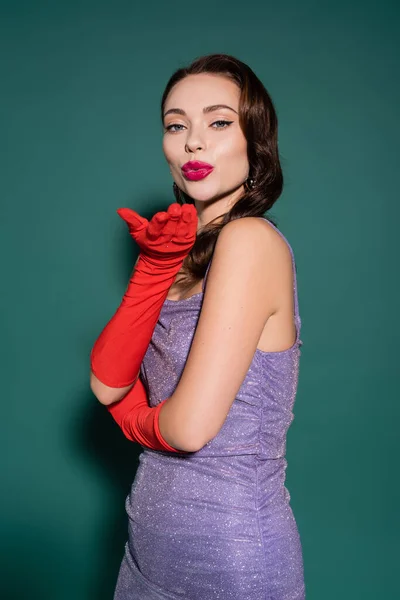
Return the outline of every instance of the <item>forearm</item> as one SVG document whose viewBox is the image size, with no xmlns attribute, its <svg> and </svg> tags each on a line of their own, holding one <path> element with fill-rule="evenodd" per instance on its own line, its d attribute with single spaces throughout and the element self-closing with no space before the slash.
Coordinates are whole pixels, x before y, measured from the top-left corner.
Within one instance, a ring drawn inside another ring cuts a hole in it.
<svg viewBox="0 0 400 600">
<path fill-rule="evenodd" d="M 163 439 L 172 446 L 183 449 L 188 452 L 196 452 L 204 445 L 199 443 L 199 436 L 197 430 L 193 431 L 193 425 L 192 420 L 187 413 L 186 407 L 179 403 L 177 397 L 173 394 L 172 396 L 163 401 L 158 417 L 158 424 L 160 433 Z"/>
<path fill-rule="evenodd" d="M 165 431 L 171 431 L 171 420 L 176 423 L 176 416 L 172 398 L 167 398 L 155 407 L 149 407 L 146 389 L 140 377 L 134 386 L 122 400 L 108 406 L 107 409 L 120 427 L 127 439 L 134 441 L 148 448 L 156 450 L 174 452 L 190 452 L 194 450 L 186 444 L 179 434 L 177 435 L 165 437 Z M 159 417 L 167 409 L 164 415 L 163 422 L 167 427 L 161 431 Z M 172 413 L 170 409 L 172 405 Z"/>
<path fill-rule="evenodd" d="M 162 307 L 171 286 L 184 259 L 177 260 L 173 268 L 164 269 L 154 265 L 147 257 L 139 256 L 139 260 L 120 305 L 113 317 L 104 328 L 93 346 L 90 357 L 92 373 L 101 383 L 110 388 L 125 388 L 133 384 L 138 375 L 141 364 L 149 344 Z M 103 388 L 103 396 L 107 395 Z"/>
</svg>

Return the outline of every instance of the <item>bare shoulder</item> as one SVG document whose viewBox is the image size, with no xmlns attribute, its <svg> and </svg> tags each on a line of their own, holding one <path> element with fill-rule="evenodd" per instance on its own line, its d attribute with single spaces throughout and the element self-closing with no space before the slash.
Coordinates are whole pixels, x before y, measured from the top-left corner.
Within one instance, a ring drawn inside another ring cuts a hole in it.
<svg viewBox="0 0 400 600">
<path fill-rule="evenodd" d="M 270 223 L 265 218 L 251 217 L 243 217 L 230 222 L 225 225 L 221 231 L 218 239 L 220 246 L 233 247 L 238 245 L 245 249 L 247 248 L 256 250 L 263 260 L 267 259 L 273 263 L 277 262 L 281 265 L 286 262 L 290 266 L 292 259 L 290 249 L 286 241 Z"/>
<path fill-rule="evenodd" d="M 210 296 L 217 295 L 217 288 L 226 293 L 231 290 L 230 298 L 225 302 L 238 302 L 241 296 L 253 295 L 256 302 L 267 311 L 265 317 L 275 314 L 291 302 L 293 283 L 293 275 L 292 258 L 289 245 L 282 236 L 266 219 L 255 217 L 244 217 L 228 223 L 222 229 L 217 240 L 208 278 L 207 288 Z M 207 302 L 207 292 L 204 300 Z"/>
</svg>

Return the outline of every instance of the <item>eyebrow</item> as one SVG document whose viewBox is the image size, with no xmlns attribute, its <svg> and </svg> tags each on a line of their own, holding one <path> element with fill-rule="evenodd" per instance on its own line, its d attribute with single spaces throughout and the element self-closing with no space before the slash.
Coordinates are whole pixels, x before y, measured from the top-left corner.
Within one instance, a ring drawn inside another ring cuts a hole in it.
<svg viewBox="0 0 400 600">
<path fill-rule="evenodd" d="M 224 104 L 218 104 L 209 106 L 203 108 L 203 113 L 205 114 L 224 108 L 228 109 L 238 114 L 236 110 L 235 110 L 229 106 Z M 186 114 L 184 110 L 179 108 L 172 108 L 170 109 L 164 113 L 164 119 L 167 114 L 171 113 L 178 114 L 186 116 Z"/>
</svg>

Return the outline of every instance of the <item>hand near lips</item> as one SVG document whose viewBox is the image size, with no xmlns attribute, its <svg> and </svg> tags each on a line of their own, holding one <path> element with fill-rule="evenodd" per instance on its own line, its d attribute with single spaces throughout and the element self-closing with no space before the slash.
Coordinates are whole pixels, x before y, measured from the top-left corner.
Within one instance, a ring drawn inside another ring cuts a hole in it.
<svg viewBox="0 0 400 600">
<path fill-rule="evenodd" d="M 162 261 L 164 267 L 168 262 L 172 266 L 176 261 L 181 262 L 190 251 L 196 239 L 198 219 L 194 205 L 186 204 L 182 206 L 177 203 L 173 203 L 168 206 L 167 212 L 163 211 L 156 213 L 149 222 L 148 220 L 129 208 L 118 208 L 117 213 L 128 225 L 129 233 L 139 246 L 143 256 L 156 262 Z"/>
</svg>

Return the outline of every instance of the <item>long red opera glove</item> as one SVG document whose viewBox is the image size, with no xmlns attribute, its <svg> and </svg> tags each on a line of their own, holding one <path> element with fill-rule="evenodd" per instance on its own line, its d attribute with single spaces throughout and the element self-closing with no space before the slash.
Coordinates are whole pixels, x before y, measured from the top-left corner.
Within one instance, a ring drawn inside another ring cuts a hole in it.
<svg viewBox="0 0 400 600">
<path fill-rule="evenodd" d="M 148 347 L 153 331 L 166 296 L 186 256 L 195 242 L 197 229 L 197 212 L 193 205 L 181 205 L 174 203 L 168 207 L 167 212 L 156 213 L 150 222 L 131 209 L 118 209 L 118 213 L 128 224 L 130 233 L 142 250 L 119 309 L 101 333 L 91 352 L 91 370 L 97 378 L 110 387 L 124 387 L 133 383 L 138 375 L 141 363 Z M 148 405 L 147 394 L 142 382 L 138 379 L 131 390 L 119 401 L 106 407 L 128 438 L 156 450 L 167 450 L 173 452 L 183 452 L 172 447 L 163 439 L 159 430 L 158 419 L 161 404 L 153 408 Z"/>
<path fill-rule="evenodd" d="M 138 261 L 120 305 L 113 317 L 104 328 L 93 346 L 90 357 L 92 373 L 105 385 L 116 388 L 125 387 L 133 383 L 138 375 L 141 363 L 146 352 L 163 304 L 170 288 L 186 257 L 195 242 L 197 230 L 197 213 L 194 205 L 173 203 L 168 207 L 167 212 L 156 213 L 150 222 L 131 209 L 121 208 L 117 212 L 128 224 L 130 233 L 141 249 Z"/>
<path fill-rule="evenodd" d="M 162 436 L 159 429 L 158 418 L 161 407 L 165 400 L 161 402 L 155 407 L 149 407 L 146 389 L 140 377 L 133 387 L 122 400 L 107 406 L 107 409 L 120 427 L 127 438 L 149 448 L 156 450 L 185 453 L 186 451 L 177 449 L 169 445 Z"/>
</svg>

